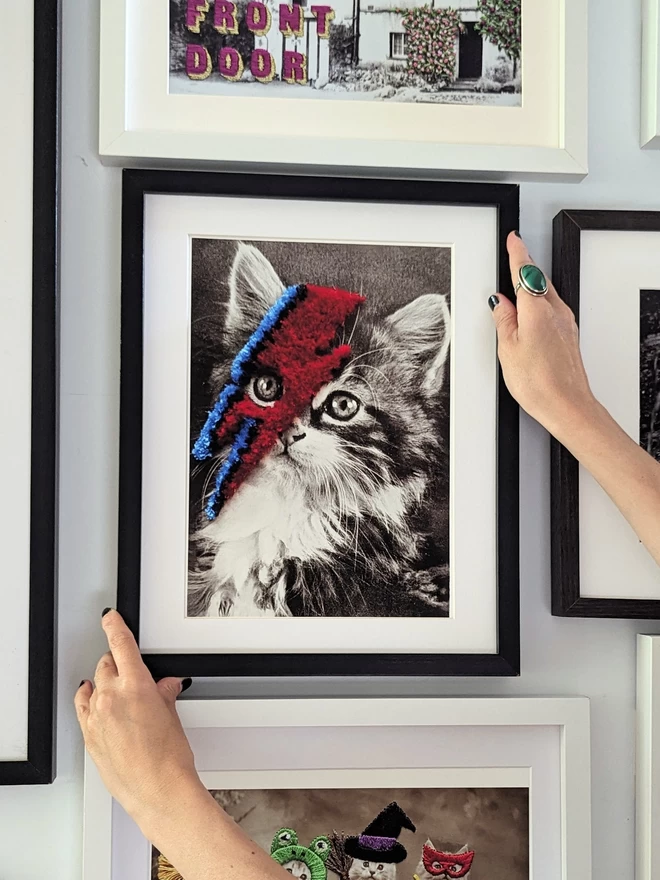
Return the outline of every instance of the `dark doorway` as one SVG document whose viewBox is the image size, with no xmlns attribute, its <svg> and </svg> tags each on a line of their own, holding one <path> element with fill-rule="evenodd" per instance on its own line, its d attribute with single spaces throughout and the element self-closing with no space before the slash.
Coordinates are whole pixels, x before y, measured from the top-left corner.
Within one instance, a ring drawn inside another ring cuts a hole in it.
<svg viewBox="0 0 660 880">
<path fill-rule="evenodd" d="M 459 42 L 459 68 L 458 75 L 459 79 L 475 79 L 481 77 L 482 73 L 483 59 L 483 40 L 480 34 L 476 31 L 474 22 L 468 22 L 464 24 L 465 31 L 460 33 Z"/>
</svg>

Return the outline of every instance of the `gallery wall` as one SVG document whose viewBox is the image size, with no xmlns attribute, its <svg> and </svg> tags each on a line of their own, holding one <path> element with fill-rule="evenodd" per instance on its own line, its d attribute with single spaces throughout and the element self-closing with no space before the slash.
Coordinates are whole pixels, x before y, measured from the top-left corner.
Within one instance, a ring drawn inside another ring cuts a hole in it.
<svg viewBox="0 0 660 880">
<path fill-rule="evenodd" d="M 98 625 L 102 608 L 113 603 L 115 577 L 119 366 L 120 171 L 103 167 L 97 159 L 98 0 L 63 0 L 62 225 L 60 507 L 58 780 L 51 787 L 0 790 L 0 877 L 4 880 L 72 880 L 80 875 L 83 752 L 71 700 L 81 678 L 90 675 L 103 646 Z M 196 682 L 189 695 L 488 695 L 586 695 L 591 699 L 593 730 L 593 822 L 594 876 L 602 880 L 633 880 L 634 816 L 633 785 L 635 632 L 660 633 L 660 623 L 563 619 L 550 617 L 548 437 L 525 416 L 521 423 L 522 675 L 519 680 L 328 680 Z M 590 0 L 590 176 L 581 184 L 523 184 L 521 228 L 535 259 L 549 269 L 552 217 L 563 207 L 660 208 L 660 152 L 643 152 L 638 149 L 641 16 L 641 0 Z"/>
</svg>

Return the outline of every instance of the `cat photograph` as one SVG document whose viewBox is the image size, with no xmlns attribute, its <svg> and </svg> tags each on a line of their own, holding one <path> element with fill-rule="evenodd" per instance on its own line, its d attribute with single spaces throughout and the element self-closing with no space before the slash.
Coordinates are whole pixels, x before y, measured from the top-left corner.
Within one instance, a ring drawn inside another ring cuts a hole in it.
<svg viewBox="0 0 660 880">
<path fill-rule="evenodd" d="M 449 446 L 451 306 L 451 251 L 446 248 L 402 246 L 192 239 L 190 527 L 187 611 L 189 617 L 448 617 L 450 595 L 449 524 Z"/>
<path fill-rule="evenodd" d="M 296 880 L 515 880 L 530 880 L 529 788 L 417 788 L 411 789 L 299 789 L 210 791 L 212 795 L 248 836 Z M 182 880 L 175 867 L 154 848 L 152 855 L 152 880 Z"/>
</svg>

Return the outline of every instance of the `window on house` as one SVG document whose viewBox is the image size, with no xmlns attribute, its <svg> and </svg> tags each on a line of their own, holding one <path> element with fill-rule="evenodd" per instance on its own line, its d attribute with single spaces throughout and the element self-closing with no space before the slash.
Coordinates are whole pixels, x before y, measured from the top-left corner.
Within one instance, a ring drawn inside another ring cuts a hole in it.
<svg viewBox="0 0 660 880">
<path fill-rule="evenodd" d="M 390 34 L 390 56 L 393 58 L 398 58 L 403 59 L 407 58 L 407 33 L 393 33 Z"/>
</svg>

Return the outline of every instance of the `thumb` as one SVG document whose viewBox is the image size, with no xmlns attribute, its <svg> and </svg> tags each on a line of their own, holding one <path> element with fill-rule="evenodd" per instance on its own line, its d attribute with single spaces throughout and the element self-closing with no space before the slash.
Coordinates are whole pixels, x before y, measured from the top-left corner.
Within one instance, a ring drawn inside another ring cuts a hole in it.
<svg viewBox="0 0 660 880">
<path fill-rule="evenodd" d="M 488 302 L 492 312 L 497 333 L 498 341 L 501 344 L 510 340 L 515 336 L 518 328 L 518 319 L 516 307 L 507 297 L 500 295 L 494 295 L 489 298 Z"/>
<path fill-rule="evenodd" d="M 157 688 L 167 703 L 173 705 L 180 694 L 192 684 L 192 679 L 183 679 L 176 677 L 169 677 L 158 680 Z"/>
</svg>

